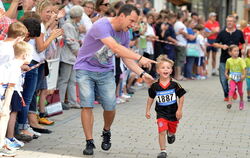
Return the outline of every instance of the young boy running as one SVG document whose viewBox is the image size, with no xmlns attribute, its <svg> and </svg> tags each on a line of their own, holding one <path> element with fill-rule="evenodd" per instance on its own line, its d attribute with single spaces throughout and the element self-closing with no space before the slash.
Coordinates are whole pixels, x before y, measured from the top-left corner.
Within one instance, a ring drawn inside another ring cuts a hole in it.
<svg viewBox="0 0 250 158">
<path fill-rule="evenodd" d="M 167 158 L 166 147 L 166 133 L 167 135 L 167 139 L 169 144 L 174 143 L 175 139 L 175 135 L 178 122 L 182 117 L 182 110 L 184 99 L 184 94 L 187 92 L 176 82 L 174 82 L 170 76 L 173 70 L 172 69 L 174 63 L 172 60 L 168 59 L 166 55 L 160 55 L 157 59 L 156 70 L 160 77 L 158 81 L 152 84 L 148 91 L 149 95 L 147 103 L 146 112 L 146 118 L 149 119 L 150 117 L 150 110 L 155 97 L 156 99 L 156 104 L 155 108 L 157 115 L 157 120 L 159 136 L 159 143 L 161 151 L 156 158 Z M 177 102 L 177 96 L 179 99 Z"/>
</svg>

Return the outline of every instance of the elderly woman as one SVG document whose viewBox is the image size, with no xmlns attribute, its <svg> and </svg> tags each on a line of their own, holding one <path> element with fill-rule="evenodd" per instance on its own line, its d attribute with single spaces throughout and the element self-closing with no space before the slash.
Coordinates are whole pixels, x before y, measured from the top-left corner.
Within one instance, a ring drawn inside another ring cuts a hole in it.
<svg viewBox="0 0 250 158">
<path fill-rule="evenodd" d="M 75 62 L 80 45 L 79 35 L 82 31 L 78 24 L 80 22 L 83 12 L 83 10 L 81 6 L 78 5 L 74 6 L 70 9 L 70 18 L 66 21 L 62 27 L 64 31 L 64 46 L 59 50 L 61 58 L 60 61 L 59 75 L 58 82 L 58 86 L 60 94 L 60 99 L 64 110 L 68 110 L 70 108 L 80 108 L 79 104 L 77 103 L 76 92 L 75 70 L 73 70 L 73 66 Z M 68 102 L 67 103 L 63 102 L 65 101 L 66 90 L 67 92 L 67 98 Z"/>
</svg>

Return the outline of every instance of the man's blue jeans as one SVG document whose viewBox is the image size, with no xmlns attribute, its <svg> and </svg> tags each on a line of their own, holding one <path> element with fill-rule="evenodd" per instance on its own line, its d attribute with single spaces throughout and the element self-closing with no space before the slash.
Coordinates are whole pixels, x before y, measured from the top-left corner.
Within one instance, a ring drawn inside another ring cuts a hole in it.
<svg viewBox="0 0 250 158">
<path fill-rule="evenodd" d="M 229 96 L 228 95 L 229 90 L 228 81 L 225 75 L 225 68 L 226 64 L 224 63 L 220 63 L 219 68 L 219 74 L 220 82 L 222 86 L 224 92 L 224 96 L 225 98 Z"/>
</svg>

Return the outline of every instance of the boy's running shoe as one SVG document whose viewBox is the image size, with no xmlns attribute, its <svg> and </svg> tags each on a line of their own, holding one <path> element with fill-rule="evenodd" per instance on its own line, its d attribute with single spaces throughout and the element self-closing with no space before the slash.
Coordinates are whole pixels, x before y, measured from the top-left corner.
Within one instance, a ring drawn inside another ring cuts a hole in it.
<svg viewBox="0 0 250 158">
<path fill-rule="evenodd" d="M 41 117 L 40 119 L 39 117 L 39 123 L 42 124 L 46 125 L 50 125 L 54 124 L 54 121 L 52 121 L 45 117 Z"/>
<path fill-rule="evenodd" d="M 83 151 L 83 155 L 93 155 L 94 153 L 93 149 L 95 149 L 96 148 L 94 144 L 94 141 L 92 140 L 87 140 L 86 143 L 86 147 Z"/>
<path fill-rule="evenodd" d="M 109 150 L 111 146 L 111 142 L 110 144 L 111 138 L 111 134 L 110 130 L 108 131 L 104 131 L 104 129 L 102 133 L 103 141 L 101 147 L 103 150 Z"/>
<path fill-rule="evenodd" d="M 8 148 L 12 150 L 17 150 L 21 148 L 21 145 L 20 145 L 14 141 L 12 141 L 7 138 L 4 139 L 6 140 L 4 140 L 7 147 Z"/>
<path fill-rule="evenodd" d="M 160 152 L 157 157 L 158 158 L 167 158 L 167 153 L 165 152 Z"/>
<path fill-rule="evenodd" d="M 244 109 L 244 102 L 242 101 L 240 101 L 239 105 L 239 109 L 242 110 Z"/>
<path fill-rule="evenodd" d="M 231 109 L 232 105 L 233 104 L 227 104 L 227 109 Z"/>
<path fill-rule="evenodd" d="M 175 135 L 171 135 L 173 136 L 167 136 L 167 139 L 169 144 L 173 144 L 175 141 Z"/>
</svg>

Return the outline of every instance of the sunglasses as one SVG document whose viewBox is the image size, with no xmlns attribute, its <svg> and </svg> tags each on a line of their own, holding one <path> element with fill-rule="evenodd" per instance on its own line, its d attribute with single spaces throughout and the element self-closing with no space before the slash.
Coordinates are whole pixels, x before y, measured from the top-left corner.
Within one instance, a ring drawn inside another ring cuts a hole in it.
<svg viewBox="0 0 250 158">
<path fill-rule="evenodd" d="M 110 3 L 103 3 L 102 5 L 106 6 L 106 7 L 110 5 Z"/>
</svg>

